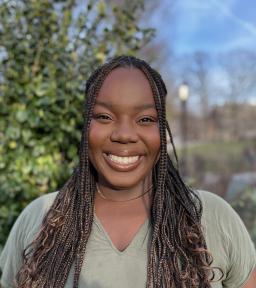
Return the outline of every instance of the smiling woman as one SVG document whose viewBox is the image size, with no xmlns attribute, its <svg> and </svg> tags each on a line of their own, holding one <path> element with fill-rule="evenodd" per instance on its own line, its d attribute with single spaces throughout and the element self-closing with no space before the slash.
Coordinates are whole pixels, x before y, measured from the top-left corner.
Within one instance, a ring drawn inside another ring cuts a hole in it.
<svg viewBox="0 0 256 288">
<path fill-rule="evenodd" d="M 156 164 L 160 149 L 160 139 L 157 115 L 157 111 L 155 107 L 153 94 L 149 83 L 145 75 L 138 69 L 117 68 L 110 73 L 104 82 L 99 92 L 93 111 L 93 115 L 89 130 L 89 158 L 97 172 L 99 185 L 104 187 L 105 194 L 112 198 L 130 199 L 142 191 L 146 181 L 150 183 L 151 171 L 153 166 Z"/>
<path fill-rule="evenodd" d="M 165 114 L 166 87 L 160 75 L 144 61 L 131 56 L 121 56 L 113 59 L 97 69 L 87 81 L 85 118 L 79 154 L 80 159 L 79 164 L 65 185 L 59 191 L 47 194 L 33 201 L 20 215 L 11 232 L 0 258 L 0 266 L 3 272 L 1 282 L 4 288 L 11 287 L 57 287 L 119 288 L 142 287 L 152 288 L 159 287 L 171 288 L 241 287 L 246 283 L 248 288 L 255 282 L 251 275 L 256 262 L 255 249 L 242 221 L 230 206 L 222 199 L 209 192 L 193 190 L 186 186 L 167 152 L 166 130 L 172 142 L 172 136 Z"/>
</svg>

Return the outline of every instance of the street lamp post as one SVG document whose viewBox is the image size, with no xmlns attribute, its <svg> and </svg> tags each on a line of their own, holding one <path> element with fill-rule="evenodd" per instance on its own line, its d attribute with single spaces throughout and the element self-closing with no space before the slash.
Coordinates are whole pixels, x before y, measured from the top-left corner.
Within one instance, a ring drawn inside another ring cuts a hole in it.
<svg viewBox="0 0 256 288">
<path fill-rule="evenodd" d="M 187 107 L 187 103 L 189 96 L 189 88 L 188 84 L 184 82 L 180 86 L 178 92 L 179 98 L 181 102 L 181 121 L 180 119 L 181 127 L 181 131 L 182 149 L 182 153 L 181 157 L 182 161 L 181 160 L 182 167 L 181 165 L 182 171 L 182 173 L 186 178 L 188 170 L 187 161 L 187 146 L 188 126 L 188 122 Z"/>
</svg>

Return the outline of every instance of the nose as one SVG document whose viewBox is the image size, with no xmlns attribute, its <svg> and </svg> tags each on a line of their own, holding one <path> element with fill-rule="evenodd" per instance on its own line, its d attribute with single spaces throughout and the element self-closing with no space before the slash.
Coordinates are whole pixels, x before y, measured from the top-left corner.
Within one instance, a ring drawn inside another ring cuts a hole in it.
<svg viewBox="0 0 256 288">
<path fill-rule="evenodd" d="M 127 144 L 125 143 L 133 142 L 134 143 L 138 141 L 138 135 L 136 129 L 132 123 L 129 121 L 125 121 L 124 119 L 124 121 L 116 123 L 111 134 L 111 141 L 116 142 L 122 143 Z"/>
</svg>

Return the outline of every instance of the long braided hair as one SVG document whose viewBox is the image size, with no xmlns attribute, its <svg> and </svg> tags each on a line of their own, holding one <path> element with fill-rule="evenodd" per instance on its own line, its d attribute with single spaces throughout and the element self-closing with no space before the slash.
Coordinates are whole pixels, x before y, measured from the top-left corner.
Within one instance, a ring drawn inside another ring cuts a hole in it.
<svg viewBox="0 0 256 288">
<path fill-rule="evenodd" d="M 186 186 L 180 176 L 178 170 L 167 153 L 166 130 L 170 137 L 176 159 L 177 157 L 170 130 L 165 113 L 165 104 L 167 91 L 164 83 L 160 75 L 144 61 L 131 56 L 120 56 L 112 59 L 95 70 L 86 83 L 86 100 L 84 112 L 84 122 L 79 153 L 79 163 L 70 178 L 58 193 L 52 205 L 44 218 L 39 232 L 34 240 L 23 252 L 23 265 L 16 277 L 16 287 L 22 288 L 35 287 L 63 288 L 65 284 L 72 265 L 74 265 L 74 272 L 73 287 L 78 288 L 80 271 L 83 263 L 86 246 L 91 230 L 93 219 L 94 193 L 96 186 L 95 173 L 88 157 L 88 133 L 95 100 L 104 81 L 109 73 L 115 68 L 123 67 L 140 69 L 146 76 L 151 86 L 158 115 L 160 139 L 160 157 L 157 163 L 153 168 L 153 183 L 155 187 L 151 211 L 152 236 L 149 254 L 147 272 L 147 288 L 164 287 L 169 288 L 198 287 L 205 288 L 210 287 L 210 282 L 214 276 L 213 268 L 211 268 L 212 258 L 207 249 L 201 225 L 202 205 L 201 201 L 195 192 Z"/>
</svg>

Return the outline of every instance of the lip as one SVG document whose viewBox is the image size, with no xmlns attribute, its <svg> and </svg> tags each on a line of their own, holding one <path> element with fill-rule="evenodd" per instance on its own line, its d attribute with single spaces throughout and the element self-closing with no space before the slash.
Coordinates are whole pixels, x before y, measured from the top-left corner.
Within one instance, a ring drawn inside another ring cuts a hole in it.
<svg viewBox="0 0 256 288">
<path fill-rule="evenodd" d="M 138 155 L 138 153 L 133 155 L 131 154 L 129 154 L 130 157 L 135 156 L 139 156 L 139 158 L 135 163 L 127 164 L 121 165 L 123 164 L 116 163 L 110 160 L 110 159 L 105 152 L 104 154 L 103 152 L 103 156 L 108 165 L 113 169 L 120 172 L 127 172 L 131 171 L 135 169 L 139 166 L 142 161 L 144 157 L 143 155 Z M 120 156 L 122 155 L 116 153 L 112 155 L 114 155 L 122 157 L 128 157 L 127 155 L 123 156 L 125 155 Z M 110 153 L 108 154 L 113 154 L 111 153 Z"/>
</svg>

